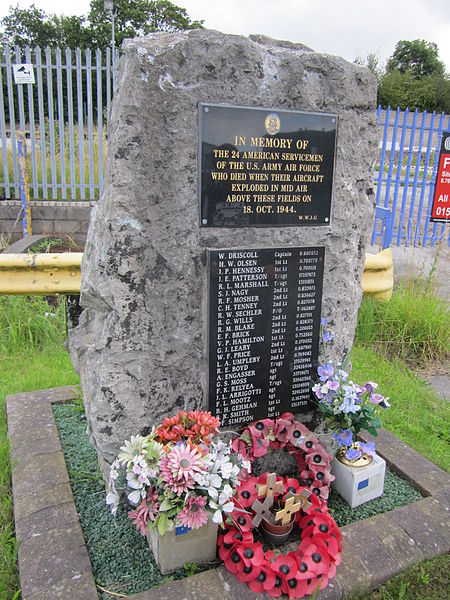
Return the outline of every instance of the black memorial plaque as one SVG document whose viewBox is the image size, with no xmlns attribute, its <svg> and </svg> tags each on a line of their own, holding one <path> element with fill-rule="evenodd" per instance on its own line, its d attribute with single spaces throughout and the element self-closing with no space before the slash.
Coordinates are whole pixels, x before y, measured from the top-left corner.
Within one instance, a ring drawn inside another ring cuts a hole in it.
<svg viewBox="0 0 450 600">
<path fill-rule="evenodd" d="M 287 411 L 304 412 L 310 409 L 310 393 L 313 371 L 317 365 L 324 261 L 324 247 L 291 248 L 216 250 L 208 251 L 209 271 L 208 380 L 209 410 L 218 417 L 224 426 L 250 422 L 256 419 L 278 416 Z"/>
<path fill-rule="evenodd" d="M 200 226 L 208 227 L 285 226 L 330 226 L 336 136 L 337 116 L 333 114 L 215 105 L 199 103 L 199 184 Z"/>
</svg>

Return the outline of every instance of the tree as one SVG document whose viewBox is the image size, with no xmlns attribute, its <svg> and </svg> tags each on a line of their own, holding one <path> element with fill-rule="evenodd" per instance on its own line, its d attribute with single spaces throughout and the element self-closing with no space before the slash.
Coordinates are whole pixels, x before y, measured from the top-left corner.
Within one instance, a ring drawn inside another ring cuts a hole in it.
<svg viewBox="0 0 450 600">
<path fill-rule="evenodd" d="M 33 4 L 28 9 L 21 9 L 18 5 L 9 8 L 8 14 L 0 20 L 1 29 L 0 39 L 1 45 L 18 46 L 22 48 L 40 46 L 41 48 L 58 46 L 74 48 L 79 47 L 83 49 L 88 47 L 105 49 L 111 42 L 111 24 L 110 19 L 104 8 L 103 0 L 91 0 L 89 14 L 85 16 L 70 16 L 47 14 Z M 116 42 L 119 47 L 124 39 L 157 31 L 175 31 L 202 27 L 202 22 L 198 21 L 191 22 L 186 10 L 177 6 L 166 0 L 115 0 L 115 32 Z"/>
<path fill-rule="evenodd" d="M 115 8 L 115 32 L 116 44 L 120 47 L 124 39 L 144 35 L 158 31 L 177 31 L 202 27 L 203 22 L 197 21 L 191 22 L 185 9 L 177 6 L 166 0 L 116 0 L 114 4 Z M 90 4 L 90 11 L 88 17 L 94 46 L 103 48 L 111 44 L 111 25 L 103 6 L 103 0 L 92 0 Z"/>
<path fill-rule="evenodd" d="M 385 70 L 380 69 L 376 55 L 368 54 L 365 62 L 360 59 L 355 59 L 357 63 L 368 67 L 377 76 L 378 86 L 378 101 L 384 109 L 388 106 L 423 110 L 450 113 L 450 80 L 446 74 L 444 64 L 440 59 L 437 45 L 423 40 L 401 40 L 396 45 L 394 52 L 388 61 Z"/>
<path fill-rule="evenodd" d="M 420 79 L 430 76 L 444 76 L 445 72 L 445 68 L 443 62 L 439 60 L 438 46 L 433 42 L 429 42 L 417 39 L 412 41 L 402 40 L 397 43 L 394 52 L 388 61 L 387 66 L 387 72 L 390 73 L 397 71 L 404 74 L 408 73 L 413 79 Z"/>
</svg>

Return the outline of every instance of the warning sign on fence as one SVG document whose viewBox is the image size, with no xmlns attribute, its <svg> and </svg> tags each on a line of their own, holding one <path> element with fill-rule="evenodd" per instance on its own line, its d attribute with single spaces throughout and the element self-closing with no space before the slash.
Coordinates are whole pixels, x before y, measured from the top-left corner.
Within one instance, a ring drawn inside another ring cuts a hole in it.
<svg viewBox="0 0 450 600">
<path fill-rule="evenodd" d="M 450 131 L 443 134 L 439 158 L 439 164 L 435 187 L 433 203 L 431 214 L 430 221 L 435 222 L 441 222 L 450 221 Z"/>
<path fill-rule="evenodd" d="M 14 80 L 16 84 L 35 84 L 34 70 L 32 64 L 23 63 L 21 64 L 12 64 L 13 68 Z"/>
</svg>

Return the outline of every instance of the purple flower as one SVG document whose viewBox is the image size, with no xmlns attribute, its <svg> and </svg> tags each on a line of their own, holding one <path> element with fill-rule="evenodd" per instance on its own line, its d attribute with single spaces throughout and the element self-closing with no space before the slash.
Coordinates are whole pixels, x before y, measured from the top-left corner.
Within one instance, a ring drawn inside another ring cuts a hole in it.
<svg viewBox="0 0 450 600">
<path fill-rule="evenodd" d="M 325 364 L 327 365 L 322 365 L 318 367 L 318 372 L 320 379 L 320 381 L 324 382 L 326 381 L 333 376 L 334 372 L 334 370 L 332 364 Z"/>
<path fill-rule="evenodd" d="M 361 454 L 362 454 L 360 450 L 354 448 L 350 448 L 346 451 L 346 455 L 345 455 L 348 460 L 356 460 L 360 458 Z"/>
<path fill-rule="evenodd" d="M 373 442 L 369 442 L 365 443 L 360 441 L 359 445 L 362 452 L 365 453 L 370 456 L 375 456 L 376 453 L 375 448 L 375 443 Z"/>
<path fill-rule="evenodd" d="M 341 430 L 340 433 L 335 433 L 334 432 L 333 437 L 337 442 L 339 447 L 344 446 L 351 446 L 353 442 L 353 434 L 351 430 Z"/>
<path fill-rule="evenodd" d="M 322 338 L 324 343 L 326 343 L 330 342 L 333 338 L 334 337 L 332 333 L 328 331 L 324 331 Z"/>
<path fill-rule="evenodd" d="M 367 381 L 362 388 L 364 392 L 369 391 L 370 393 L 374 392 L 374 390 L 378 388 L 378 384 L 374 382 L 370 381 Z"/>
<path fill-rule="evenodd" d="M 321 321 L 320 323 L 322 327 L 326 325 L 326 319 L 327 318 L 323 317 L 322 316 Z"/>
<path fill-rule="evenodd" d="M 339 381 L 334 380 L 332 381 L 328 381 L 327 384 L 329 389 L 333 391 L 334 391 L 338 390 L 340 386 Z"/>
<path fill-rule="evenodd" d="M 386 398 L 380 394 L 371 394 L 370 398 L 370 402 L 373 404 L 377 404 L 382 408 L 387 409 L 385 408 L 390 408 L 390 403 L 388 402 L 389 398 Z"/>
</svg>

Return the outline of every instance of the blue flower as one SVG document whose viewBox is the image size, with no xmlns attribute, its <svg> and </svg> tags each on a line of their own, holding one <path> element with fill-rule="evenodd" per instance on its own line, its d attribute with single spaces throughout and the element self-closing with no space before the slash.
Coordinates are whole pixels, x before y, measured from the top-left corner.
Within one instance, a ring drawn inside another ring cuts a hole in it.
<svg viewBox="0 0 450 600">
<path fill-rule="evenodd" d="M 346 451 L 346 455 L 345 455 L 348 460 L 356 460 L 360 458 L 361 454 L 362 454 L 360 450 L 354 448 L 350 448 Z"/>
<path fill-rule="evenodd" d="M 334 370 L 332 364 L 325 364 L 327 365 L 322 365 L 318 367 L 318 372 L 320 379 L 320 381 L 324 382 L 326 381 L 333 376 L 334 372 Z"/>
<path fill-rule="evenodd" d="M 365 442 L 361 442 L 359 443 L 361 451 L 371 456 L 375 456 L 376 453 L 375 448 L 375 444 L 374 442 L 370 442 L 364 443 Z"/>
<path fill-rule="evenodd" d="M 328 331 L 324 331 L 322 338 L 324 343 L 328 343 L 329 342 L 333 339 L 333 335 L 332 333 Z"/>
<path fill-rule="evenodd" d="M 327 318 L 323 317 L 322 316 L 321 321 L 320 323 L 323 328 L 326 324 L 326 319 Z"/>
<path fill-rule="evenodd" d="M 353 434 L 351 430 L 341 430 L 340 433 L 335 433 L 334 432 L 333 437 L 337 442 L 339 447 L 344 446 L 351 446 L 353 442 Z"/>
</svg>

